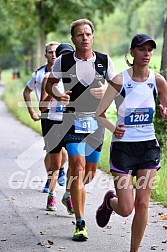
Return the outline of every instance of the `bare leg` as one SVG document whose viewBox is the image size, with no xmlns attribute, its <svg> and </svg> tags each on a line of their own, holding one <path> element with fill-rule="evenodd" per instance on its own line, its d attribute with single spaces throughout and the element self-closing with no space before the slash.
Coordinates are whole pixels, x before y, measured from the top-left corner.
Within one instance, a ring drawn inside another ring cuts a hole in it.
<svg viewBox="0 0 167 252">
<path fill-rule="evenodd" d="M 98 164 L 96 163 L 86 162 L 85 172 L 84 183 L 85 184 L 86 184 L 90 183 L 93 179 L 96 173 L 96 171 Z"/>
<path fill-rule="evenodd" d="M 62 151 L 62 156 L 61 167 L 64 167 L 65 163 L 67 162 L 68 158 L 67 152 L 63 146 Z"/>
<path fill-rule="evenodd" d="M 70 164 L 71 176 L 73 180 L 70 187 L 70 191 L 72 199 L 76 219 L 85 217 L 84 216 L 84 210 L 86 194 L 85 189 L 83 182 L 85 173 L 85 159 L 84 157 L 79 155 L 74 155 L 76 156 L 72 156 L 68 159 L 70 159 Z"/>
<path fill-rule="evenodd" d="M 48 172 L 49 174 L 49 183 L 50 187 L 49 185 L 50 192 L 55 192 L 56 184 L 58 177 L 58 175 L 60 167 L 62 160 L 62 153 L 60 152 L 58 153 L 50 153 L 50 167 Z"/>
<path fill-rule="evenodd" d="M 50 163 L 50 157 L 49 153 L 46 153 L 44 160 L 44 163 L 47 175 L 47 180 L 43 189 L 42 188 L 42 192 L 48 192 L 49 188 L 49 175 L 48 171 L 49 173 Z"/>
<path fill-rule="evenodd" d="M 71 184 L 70 184 L 71 170 L 69 165 L 67 171 L 67 176 L 66 189 L 67 192 L 70 192 L 70 188 Z"/>
<path fill-rule="evenodd" d="M 45 168 L 46 168 L 46 172 L 48 172 L 50 165 L 50 158 L 49 153 L 46 153 L 44 160 Z"/>
<path fill-rule="evenodd" d="M 156 169 L 152 170 L 144 169 L 142 170 L 138 170 L 137 175 L 136 191 L 135 204 L 135 214 L 133 220 L 132 226 L 131 243 L 131 252 L 138 252 L 139 247 L 144 234 L 148 219 L 148 207 L 150 196 L 151 191 L 153 184 L 154 178 L 156 174 Z"/>
<path fill-rule="evenodd" d="M 112 173 L 112 174 L 114 178 L 114 182 L 117 198 L 111 198 L 109 202 L 112 209 L 118 214 L 124 217 L 130 215 L 134 207 L 133 188 L 133 177 L 129 174 L 123 174 L 115 172 Z"/>
<path fill-rule="evenodd" d="M 63 147 L 61 151 L 62 159 L 60 166 L 58 177 L 58 182 L 60 186 L 65 186 L 66 184 L 66 179 L 67 181 L 66 176 L 66 175 L 64 167 L 66 162 L 68 159 L 67 151 L 66 151 L 64 147 Z"/>
</svg>

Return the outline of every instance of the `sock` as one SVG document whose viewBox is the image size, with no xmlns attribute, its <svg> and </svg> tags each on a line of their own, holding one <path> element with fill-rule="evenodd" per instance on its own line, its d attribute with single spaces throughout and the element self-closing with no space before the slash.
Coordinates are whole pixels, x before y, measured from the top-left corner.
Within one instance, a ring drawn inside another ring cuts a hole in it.
<svg viewBox="0 0 167 252">
<path fill-rule="evenodd" d="M 76 223 L 81 223 L 83 220 L 85 223 L 85 219 L 83 218 L 77 218 L 76 221 Z"/>
<path fill-rule="evenodd" d="M 60 170 L 63 171 L 64 169 L 64 167 L 61 167 Z"/>
<path fill-rule="evenodd" d="M 70 196 L 70 192 L 66 191 L 64 195 L 66 199 L 67 198 Z"/>
<path fill-rule="evenodd" d="M 49 192 L 49 196 L 55 196 L 55 192 Z"/>
<path fill-rule="evenodd" d="M 45 186 L 45 187 L 49 187 L 49 181 L 47 179 Z"/>
</svg>

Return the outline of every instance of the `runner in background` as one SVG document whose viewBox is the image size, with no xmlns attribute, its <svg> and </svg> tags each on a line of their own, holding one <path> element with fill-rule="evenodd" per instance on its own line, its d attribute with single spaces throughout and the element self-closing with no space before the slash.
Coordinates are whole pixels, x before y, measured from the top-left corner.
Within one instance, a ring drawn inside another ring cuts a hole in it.
<svg viewBox="0 0 167 252">
<path fill-rule="evenodd" d="M 54 136 L 56 132 L 58 125 L 61 126 L 63 117 L 64 106 L 59 102 L 55 99 L 48 95 L 45 90 L 45 87 L 49 71 L 42 81 L 41 96 L 39 107 L 40 111 L 43 112 L 49 107 L 50 108 L 48 114 L 47 119 L 45 123 L 46 133 L 44 137 L 45 143 L 45 148 L 50 157 L 50 165 L 48 169 L 49 179 L 49 193 L 47 201 L 47 205 L 46 209 L 52 211 L 56 211 L 56 185 L 60 168 L 62 163 L 66 162 L 66 157 L 67 153 L 64 147 L 64 142 L 63 140 L 59 143 L 56 142 L 56 138 Z M 56 57 L 58 58 L 60 55 L 69 53 L 74 51 L 73 47 L 67 43 L 61 43 L 56 50 Z M 64 195 L 62 202 L 66 207 L 69 214 L 73 214 L 74 212 L 70 193 L 68 189 Z M 64 86 L 62 80 L 60 80 L 57 87 L 58 87 L 60 93 L 64 93 Z M 64 158 L 65 156 L 65 160 L 63 160 Z"/>
<path fill-rule="evenodd" d="M 40 101 L 41 93 L 41 85 L 44 77 L 46 73 L 51 71 L 54 63 L 55 63 L 56 59 L 56 49 L 59 44 L 59 43 L 55 41 L 52 41 L 45 45 L 45 56 L 47 61 L 46 65 L 43 66 L 38 69 L 34 72 L 33 73 L 31 78 L 27 83 L 25 89 L 24 87 L 23 96 L 27 106 L 28 111 L 32 119 L 32 120 L 37 121 L 41 119 L 41 123 L 42 133 L 43 137 L 44 137 L 46 133 L 45 124 L 47 117 L 48 109 L 41 114 L 41 115 L 35 110 L 33 106 L 31 97 L 32 91 L 34 91 L 38 102 Z M 62 187 L 66 184 L 66 176 L 63 168 L 64 164 L 62 164 L 62 168 L 60 169 L 59 182 Z M 46 153 L 46 155 L 44 159 L 45 168 L 47 173 L 50 165 L 50 159 L 49 154 Z M 47 193 L 49 192 L 49 186 L 48 179 L 42 190 L 42 192 Z M 63 158 L 65 159 L 63 160 L 67 160 L 67 156 Z"/>
</svg>

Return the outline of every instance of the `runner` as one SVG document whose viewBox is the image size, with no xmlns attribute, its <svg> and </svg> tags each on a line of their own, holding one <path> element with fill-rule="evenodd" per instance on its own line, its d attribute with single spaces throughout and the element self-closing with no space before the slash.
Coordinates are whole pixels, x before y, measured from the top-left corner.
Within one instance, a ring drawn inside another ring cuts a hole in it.
<svg viewBox="0 0 167 252">
<path fill-rule="evenodd" d="M 46 86 L 46 90 L 49 95 L 66 104 L 66 108 L 63 118 L 63 123 L 60 130 L 62 130 L 61 138 L 64 139 L 69 158 L 70 170 L 68 174 L 69 180 L 69 184 L 76 220 L 76 226 L 73 238 L 74 241 L 84 241 L 88 239 L 88 235 L 86 227 L 84 212 L 86 196 L 85 184 L 90 182 L 95 175 L 99 160 L 104 136 L 104 127 L 97 123 L 94 115 L 100 100 L 106 91 L 105 80 L 110 81 L 114 75 L 114 67 L 111 59 L 106 55 L 92 50 L 92 46 L 94 38 L 93 34 L 94 30 L 92 22 L 86 19 L 80 19 L 73 22 L 71 26 L 71 31 L 72 41 L 77 51 L 64 55 L 57 59 L 53 67 L 53 70 L 48 79 Z M 63 95 L 58 91 L 57 86 L 61 77 L 63 80 L 65 91 Z"/>
<path fill-rule="evenodd" d="M 42 85 L 41 97 L 39 107 L 40 111 L 43 112 L 49 107 L 50 108 L 48 112 L 47 119 L 45 123 L 46 133 L 44 137 L 45 143 L 45 148 L 50 157 L 50 165 L 48 169 L 50 187 L 49 188 L 49 193 L 47 201 L 47 205 L 46 209 L 50 211 L 56 211 L 56 191 L 55 193 L 56 187 L 57 179 L 60 179 L 57 174 L 60 174 L 60 166 L 67 161 L 67 155 L 66 151 L 64 147 L 64 143 L 62 140 L 57 146 L 56 139 L 51 135 L 57 131 L 57 125 L 61 125 L 63 117 L 63 110 L 64 106 L 59 103 L 56 99 L 54 99 L 45 92 L 45 87 L 47 79 L 47 75 L 43 80 Z M 61 43 L 56 50 L 56 57 L 58 58 L 61 54 L 65 54 L 74 51 L 73 47 L 67 43 Z M 74 212 L 72 204 L 71 197 L 69 190 L 67 189 L 64 197 L 62 202 L 67 208 L 68 214 L 73 214 Z M 61 79 L 58 84 L 58 88 L 61 93 L 65 92 L 64 91 L 64 86 Z"/>
<path fill-rule="evenodd" d="M 133 64 L 127 64 L 131 67 L 114 77 L 98 107 L 96 113 L 98 121 L 111 131 L 113 135 L 110 151 L 110 168 L 114 179 L 115 191 L 111 190 L 106 193 L 102 204 L 98 209 L 96 215 L 97 224 L 101 227 L 105 227 L 109 221 L 113 211 L 119 215 L 125 217 L 129 216 L 134 208 L 135 212 L 131 229 L 131 241 L 130 252 L 138 252 L 146 228 L 148 216 L 148 207 L 151 191 L 156 173 L 160 166 L 160 148 L 156 139 L 153 121 L 153 116 L 155 109 L 155 99 L 157 94 L 161 105 L 161 111 L 163 119 L 167 119 L 167 83 L 163 77 L 148 67 L 154 50 L 156 48 L 156 44 L 153 38 L 146 34 L 136 34 L 132 40 L 131 44 L 130 53 L 133 58 Z M 107 118 L 105 113 L 107 109 L 113 101 L 115 99 L 118 117 L 116 126 Z M 134 195 L 133 178 L 136 175 L 135 197 Z"/>
<path fill-rule="evenodd" d="M 36 97 L 38 102 L 40 101 L 41 93 L 41 89 L 42 81 L 46 73 L 51 71 L 52 67 L 56 60 L 56 54 L 55 54 L 57 46 L 60 44 L 56 41 L 52 41 L 45 45 L 45 55 L 47 62 L 47 64 L 41 67 L 34 72 L 33 73 L 31 79 L 28 81 L 26 86 L 23 92 L 23 96 L 27 106 L 28 111 L 32 119 L 32 120 L 37 121 L 41 119 L 41 125 L 43 137 L 44 137 L 46 133 L 45 130 L 45 123 L 47 119 L 46 120 L 47 117 L 48 109 L 41 114 L 41 117 L 38 113 L 34 108 L 32 103 L 31 96 L 32 91 L 36 92 Z M 66 184 L 66 176 L 63 168 L 64 164 L 62 164 L 62 169 L 60 169 L 59 181 L 62 186 Z M 46 171 L 47 173 L 50 165 L 50 159 L 49 154 L 46 153 L 44 160 Z M 45 185 L 42 189 L 42 192 L 47 193 L 49 192 L 49 186 L 48 179 Z M 64 160 L 67 160 L 67 156 L 65 152 L 65 155 Z"/>
</svg>

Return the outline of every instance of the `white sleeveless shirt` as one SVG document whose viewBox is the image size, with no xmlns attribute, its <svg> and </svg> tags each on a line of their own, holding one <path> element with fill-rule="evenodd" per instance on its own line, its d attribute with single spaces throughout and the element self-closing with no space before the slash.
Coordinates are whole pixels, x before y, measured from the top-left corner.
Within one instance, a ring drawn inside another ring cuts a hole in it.
<svg viewBox="0 0 167 252">
<path fill-rule="evenodd" d="M 57 100 L 53 98 L 51 102 L 50 101 L 50 106 L 49 106 L 50 108 L 48 114 L 48 119 L 51 120 L 57 121 L 61 121 L 63 120 L 63 116 L 64 106 L 60 104 L 61 103 L 57 101 Z M 57 87 L 60 93 L 64 93 L 64 86 L 62 80 L 60 79 L 57 85 Z"/>
<path fill-rule="evenodd" d="M 113 133 L 113 141 L 135 142 L 142 141 L 152 140 L 156 138 L 155 133 L 153 122 L 153 116 L 155 109 L 155 95 L 157 94 L 157 90 L 154 71 L 150 69 L 149 77 L 146 81 L 142 82 L 136 82 L 132 80 L 127 70 L 122 72 L 123 76 L 123 84 L 121 89 L 118 95 L 116 96 L 115 101 L 117 109 L 118 115 L 116 125 L 125 124 L 125 133 L 122 139 L 117 139 Z"/>
<path fill-rule="evenodd" d="M 27 82 L 27 86 L 33 91 L 35 91 L 36 95 L 36 97 L 39 103 L 41 96 L 41 87 L 43 79 L 46 73 L 46 65 L 44 65 L 35 72 L 33 72 L 31 79 Z"/>
</svg>

